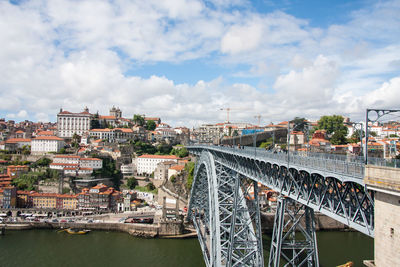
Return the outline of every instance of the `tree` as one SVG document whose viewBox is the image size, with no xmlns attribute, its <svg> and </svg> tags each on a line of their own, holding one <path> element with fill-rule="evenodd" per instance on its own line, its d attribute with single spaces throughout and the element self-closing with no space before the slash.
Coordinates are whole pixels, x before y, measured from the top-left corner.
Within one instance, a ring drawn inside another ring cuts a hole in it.
<svg viewBox="0 0 400 267">
<path fill-rule="evenodd" d="M 315 128 L 322 130 L 322 129 L 327 131 L 327 134 L 332 134 L 335 132 L 342 131 L 346 136 L 347 132 L 347 128 L 343 123 L 344 119 L 342 116 L 338 115 L 333 115 L 331 116 L 322 116 L 318 122 L 318 126 Z"/>
<path fill-rule="evenodd" d="M 346 144 L 347 142 L 346 136 L 340 131 L 338 131 L 334 133 L 331 138 L 330 141 L 333 145 L 339 145 Z"/>
<path fill-rule="evenodd" d="M 185 171 L 188 175 L 187 182 L 187 188 L 190 189 L 191 189 L 193 181 L 194 175 L 195 163 L 193 162 L 188 162 L 185 166 Z"/>
<path fill-rule="evenodd" d="M 152 120 L 148 120 L 150 121 L 147 121 L 146 125 L 146 129 L 150 131 L 152 131 L 156 129 L 156 123 Z"/>
<path fill-rule="evenodd" d="M 147 190 L 150 191 L 154 190 L 155 188 L 154 184 L 150 182 L 150 183 L 147 184 L 146 187 Z"/>
<path fill-rule="evenodd" d="M 100 123 L 98 119 L 92 119 L 90 123 L 91 130 L 92 129 L 99 129 L 101 128 Z"/>
<path fill-rule="evenodd" d="M 176 148 L 172 149 L 170 153 L 171 155 L 175 155 L 181 158 L 188 156 L 189 153 L 188 152 L 186 148 L 184 147 L 180 147 L 182 148 Z"/>
<path fill-rule="evenodd" d="M 138 184 L 138 180 L 137 182 L 136 178 L 132 177 L 127 180 L 127 185 L 130 189 L 134 189 Z"/>
<path fill-rule="evenodd" d="M 360 131 L 358 128 L 357 131 L 356 129 L 348 140 L 348 142 L 352 143 L 356 143 L 360 142 Z M 362 129 L 362 137 L 365 137 L 365 133 Z"/>
<path fill-rule="evenodd" d="M 307 127 L 307 122 L 305 118 L 296 117 L 291 121 L 294 125 L 293 126 L 293 130 L 298 131 L 304 132 L 305 130 L 306 125 Z"/>
<path fill-rule="evenodd" d="M 145 122 L 144 117 L 138 114 L 134 114 L 133 121 L 134 121 L 136 125 L 143 126 L 145 125 Z"/>
<path fill-rule="evenodd" d="M 321 130 L 326 130 L 326 131 L 328 135 L 332 135 L 330 140 L 332 144 L 338 145 L 342 144 L 346 144 L 347 140 L 346 137 L 348 130 L 346 126 L 343 123 L 344 118 L 342 116 L 338 115 L 334 115 L 330 116 L 322 116 L 318 122 L 318 126 L 315 128 Z"/>
</svg>

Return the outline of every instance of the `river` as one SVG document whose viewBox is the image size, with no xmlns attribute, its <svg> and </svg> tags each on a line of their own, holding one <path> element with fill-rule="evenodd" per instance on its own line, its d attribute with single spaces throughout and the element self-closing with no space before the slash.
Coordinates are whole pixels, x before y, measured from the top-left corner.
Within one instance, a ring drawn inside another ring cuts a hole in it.
<svg viewBox="0 0 400 267">
<path fill-rule="evenodd" d="M 86 235 L 70 235 L 64 232 L 59 233 L 55 230 L 27 230 L 25 231 L 7 231 L 5 235 L 0 237 L 0 266 L 8 267 L 55 266 L 59 267 L 118 266 L 143 266 L 147 267 L 168 266 L 189 266 L 193 267 L 204 266 L 202 254 L 197 239 L 174 240 L 170 239 L 143 239 L 133 237 L 125 233 L 98 231 L 91 232 Z M 328 232 L 322 231 L 317 233 L 320 266 L 335 266 L 351 260 L 358 266 L 362 266 L 362 259 L 373 259 L 373 239 L 357 232 Z M 263 236 L 265 262 L 268 262 L 268 253 L 270 242 L 270 235 Z"/>
</svg>

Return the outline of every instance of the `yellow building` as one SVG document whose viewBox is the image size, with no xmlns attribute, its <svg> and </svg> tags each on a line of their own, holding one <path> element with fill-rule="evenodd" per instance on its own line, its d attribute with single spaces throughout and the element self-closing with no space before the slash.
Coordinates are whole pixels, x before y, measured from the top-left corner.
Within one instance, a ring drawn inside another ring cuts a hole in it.
<svg viewBox="0 0 400 267">
<path fill-rule="evenodd" d="M 57 198 L 58 194 L 48 193 L 34 193 L 32 194 L 31 195 L 33 208 L 53 209 L 56 209 L 57 207 Z"/>
<path fill-rule="evenodd" d="M 74 210 L 77 209 L 78 200 L 76 195 L 69 195 L 65 194 L 63 195 L 59 195 L 58 198 L 61 199 L 60 202 L 62 201 L 62 209 L 70 210 Z"/>
</svg>

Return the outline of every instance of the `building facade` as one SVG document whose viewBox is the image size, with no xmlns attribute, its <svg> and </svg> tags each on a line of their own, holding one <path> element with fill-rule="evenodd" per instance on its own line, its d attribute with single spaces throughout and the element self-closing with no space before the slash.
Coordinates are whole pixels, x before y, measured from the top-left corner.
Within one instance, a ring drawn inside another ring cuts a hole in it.
<svg viewBox="0 0 400 267">
<path fill-rule="evenodd" d="M 52 152 L 59 152 L 65 145 L 65 143 L 63 139 L 56 136 L 46 136 L 42 135 L 32 139 L 31 144 L 31 154 L 35 154 L 36 155 L 40 154 L 44 154 Z"/>
<path fill-rule="evenodd" d="M 60 109 L 60 111 L 57 115 L 57 132 L 59 137 L 64 138 L 72 138 L 74 134 L 81 136 L 86 132 L 90 130 L 91 121 L 93 116 L 86 107 L 83 112 L 78 113 L 74 113 Z"/>
<path fill-rule="evenodd" d="M 142 174 L 152 174 L 155 170 L 160 162 L 168 161 L 172 161 L 177 162 L 179 158 L 173 155 L 142 155 L 137 158 L 137 165 L 136 163 L 137 168 L 137 172 L 139 175 Z"/>
</svg>

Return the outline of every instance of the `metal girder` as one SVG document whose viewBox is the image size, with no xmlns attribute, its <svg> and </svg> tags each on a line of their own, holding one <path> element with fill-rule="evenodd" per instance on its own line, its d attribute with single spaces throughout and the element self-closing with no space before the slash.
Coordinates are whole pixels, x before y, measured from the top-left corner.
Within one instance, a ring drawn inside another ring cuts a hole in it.
<svg viewBox="0 0 400 267">
<path fill-rule="evenodd" d="M 214 156 L 216 162 L 225 166 L 242 175 L 269 187 L 272 189 L 332 218 L 357 230 L 372 237 L 374 236 L 374 192 L 366 189 L 362 183 L 341 180 L 339 176 L 323 176 L 319 173 L 315 173 L 297 169 L 292 166 L 289 171 L 286 165 L 273 164 L 267 161 L 262 161 L 244 157 L 237 154 L 223 153 L 210 150 Z"/>
<path fill-rule="evenodd" d="M 319 264 L 315 226 L 314 211 L 310 208 L 304 205 L 295 204 L 297 203 L 290 199 L 280 196 L 278 200 L 271 243 L 269 262 L 269 267 L 276 267 L 280 266 L 280 261 L 282 257 L 286 262 L 283 266 L 288 266 L 297 267 L 306 266 L 310 267 L 319 266 Z"/>
<path fill-rule="evenodd" d="M 258 194 L 257 183 L 249 179 L 246 179 L 227 167 L 217 163 L 211 153 L 206 152 L 202 154 L 197 163 L 191 194 L 188 218 L 192 220 L 196 229 L 205 261 L 207 266 L 263 266 L 263 260 L 261 232 L 261 224 L 258 206 Z M 253 196 L 250 192 L 254 192 Z"/>
<path fill-rule="evenodd" d="M 318 266 L 318 254 L 315 235 L 314 210 L 326 215 L 372 237 L 374 233 L 374 192 L 366 189 L 361 178 L 364 170 L 356 163 L 336 162 L 317 159 L 298 158 L 291 159 L 294 164 L 290 165 L 279 160 L 280 155 L 263 158 L 263 153 L 251 154 L 229 148 L 211 147 L 207 149 L 203 147 L 188 148 L 190 152 L 199 156 L 196 167 L 190 201 L 188 218 L 194 223 L 207 266 L 263 266 L 260 217 L 258 206 L 258 182 L 286 196 L 278 201 L 278 209 L 275 218 L 274 230 L 270 254 L 269 266 L 279 266 L 280 256 L 287 261 L 287 266 Z M 296 230 L 305 236 L 301 242 L 295 239 Z M 285 222 L 284 211 L 288 211 L 289 220 Z M 305 228 L 299 223 L 301 218 L 305 218 Z M 296 203 L 289 209 L 286 202 Z"/>
</svg>

